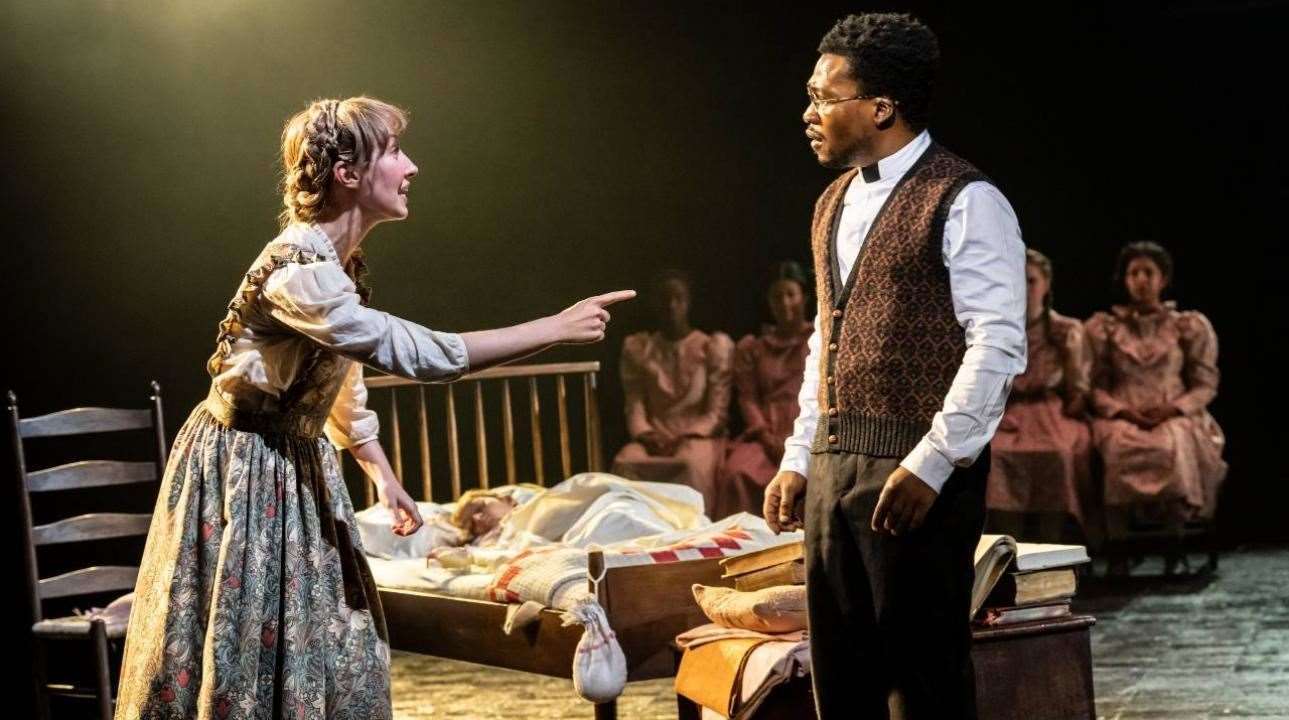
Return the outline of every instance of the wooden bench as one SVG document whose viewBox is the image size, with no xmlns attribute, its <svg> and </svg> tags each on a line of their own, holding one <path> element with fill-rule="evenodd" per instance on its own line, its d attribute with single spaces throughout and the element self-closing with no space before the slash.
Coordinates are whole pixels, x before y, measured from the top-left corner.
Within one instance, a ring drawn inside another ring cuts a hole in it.
<svg viewBox="0 0 1289 720">
<path fill-rule="evenodd" d="M 973 628 L 974 645 L 972 652 L 977 688 L 977 708 L 979 720 L 1094 720 L 1095 714 L 1090 646 L 1090 628 L 1096 622 L 1091 616 L 1073 616 L 1054 620 L 1040 621 L 999 628 Z M 775 690 L 753 716 L 759 720 L 810 718 L 815 715 L 809 676 L 786 683 Z M 702 716 L 700 707 L 686 698 L 678 696 L 678 717 L 682 720 L 697 720 Z"/>
</svg>

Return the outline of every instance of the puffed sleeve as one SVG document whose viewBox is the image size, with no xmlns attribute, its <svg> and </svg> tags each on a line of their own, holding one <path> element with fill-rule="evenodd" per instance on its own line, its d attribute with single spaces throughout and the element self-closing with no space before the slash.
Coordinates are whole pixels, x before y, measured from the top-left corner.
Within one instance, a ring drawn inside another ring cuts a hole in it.
<svg viewBox="0 0 1289 720">
<path fill-rule="evenodd" d="M 768 424 L 762 410 L 759 382 L 757 377 L 758 349 L 757 338 L 750 334 L 741 339 L 735 346 L 733 368 L 734 385 L 737 389 L 739 405 L 747 431 L 752 431 L 765 428 Z"/>
<path fill-rule="evenodd" d="M 397 376 L 423 382 L 444 382 L 456 379 L 468 371 L 468 357 L 464 342 L 459 334 L 434 331 L 417 324 L 362 305 L 352 280 L 332 261 L 289 263 L 273 272 L 265 282 L 262 295 L 268 312 L 276 321 L 327 349 L 358 362 Z"/>
<path fill-rule="evenodd" d="M 732 383 L 733 341 L 724 333 L 714 332 L 709 339 L 706 358 L 707 384 L 707 394 L 705 400 L 705 412 L 695 423 L 692 429 L 694 433 L 703 437 L 715 437 L 723 432 L 727 424 Z"/>
<path fill-rule="evenodd" d="M 363 365 L 354 362 L 350 367 L 324 426 L 324 432 L 333 445 L 341 450 L 355 447 L 377 439 L 379 432 L 379 421 L 376 413 L 366 406 L 367 391 L 363 378 Z"/>
<path fill-rule="evenodd" d="M 620 373 L 624 394 L 626 423 L 629 437 L 634 439 L 653 429 L 649 419 L 645 403 L 646 389 L 646 378 L 642 363 L 642 356 L 647 337 L 645 333 L 637 333 L 627 337 L 623 345 L 620 362 Z"/>
<path fill-rule="evenodd" d="M 1172 404 L 1185 415 L 1203 411 L 1215 397 L 1220 375 L 1217 366 L 1218 343 L 1215 331 L 1207 317 L 1197 311 L 1182 312 L 1178 322 L 1180 342 L 1184 357 L 1183 380 L 1187 389 L 1183 394 L 1173 400 Z"/>
<path fill-rule="evenodd" d="M 1085 324 L 1085 331 L 1091 355 L 1091 398 L 1093 409 L 1097 415 L 1108 418 L 1113 417 L 1128 406 L 1112 396 L 1111 391 L 1113 387 L 1114 371 L 1110 358 L 1110 328 L 1115 321 L 1108 313 L 1095 313 Z"/>
</svg>

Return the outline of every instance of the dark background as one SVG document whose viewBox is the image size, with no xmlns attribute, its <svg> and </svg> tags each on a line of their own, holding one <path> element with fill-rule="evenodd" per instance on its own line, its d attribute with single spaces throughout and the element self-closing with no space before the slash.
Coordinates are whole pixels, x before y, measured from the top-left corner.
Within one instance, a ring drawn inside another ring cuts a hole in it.
<svg viewBox="0 0 1289 720">
<path fill-rule="evenodd" d="M 74 405 L 145 405 L 150 378 L 163 383 L 169 438 L 206 390 L 205 360 L 238 276 L 277 229 L 276 154 L 281 124 L 310 99 L 367 93 L 410 108 L 413 120 L 402 145 L 420 166 L 407 222 L 379 227 L 366 242 L 378 307 L 440 329 L 467 330 L 519 322 L 602 290 L 645 286 L 656 269 L 679 265 L 695 275 L 695 324 L 739 337 L 763 320 L 762 277 L 773 260 L 808 260 L 807 225 L 814 199 L 833 174 L 817 166 L 802 134 L 803 89 L 821 36 L 842 13 L 896 7 L 815 2 L 805 9 L 745 3 L 345 3 L 13 3 L 6 9 L 0 51 L 5 236 L 3 385 L 18 392 L 24 417 Z M 1155 239 L 1172 250 L 1178 266 L 1173 298 L 1210 316 L 1221 340 L 1222 386 L 1212 411 L 1227 432 L 1231 470 L 1219 513 L 1219 529 L 1230 542 L 1289 539 L 1285 458 L 1284 226 L 1271 220 L 1288 197 L 1279 132 L 1289 118 L 1279 60 L 1289 26 L 1285 3 L 1034 3 L 1027 7 L 909 5 L 939 33 L 943 58 L 933 135 L 992 175 L 1016 208 L 1026 241 L 1053 258 L 1058 311 L 1083 318 L 1113 301 L 1109 277 L 1117 250 L 1126 240 Z M 649 324 L 644 302 L 619 306 L 605 345 L 554 350 L 542 359 L 600 359 L 605 365 L 601 403 L 609 455 L 624 440 L 615 360 L 623 336 Z"/>
</svg>

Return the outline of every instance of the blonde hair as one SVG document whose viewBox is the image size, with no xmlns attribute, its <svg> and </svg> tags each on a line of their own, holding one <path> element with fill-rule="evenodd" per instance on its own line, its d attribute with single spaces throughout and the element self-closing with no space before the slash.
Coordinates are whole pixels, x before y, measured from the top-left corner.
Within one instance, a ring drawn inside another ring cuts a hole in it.
<svg viewBox="0 0 1289 720">
<path fill-rule="evenodd" d="M 490 499 L 505 500 L 506 496 L 494 489 L 475 488 L 466 491 L 457 499 L 455 508 L 450 520 L 453 525 L 464 531 L 468 531 L 469 527 L 471 505 L 475 500 Z"/>
<path fill-rule="evenodd" d="M 361 167 L 384 150 L 390 138 L 400 136 L 408 124 L 408 113 L 400 108 L 373 98 L 359 96 L 343 100 L 327 99 L 316 100 L 289 120 L 282 133 L 281 155 L 283 163 L 282 189 L 284 209 L 279 217 L 283 227 L 293 222 L 315 223 L 329 206 L 334 164 L 343 161 Z"/>
</svg>

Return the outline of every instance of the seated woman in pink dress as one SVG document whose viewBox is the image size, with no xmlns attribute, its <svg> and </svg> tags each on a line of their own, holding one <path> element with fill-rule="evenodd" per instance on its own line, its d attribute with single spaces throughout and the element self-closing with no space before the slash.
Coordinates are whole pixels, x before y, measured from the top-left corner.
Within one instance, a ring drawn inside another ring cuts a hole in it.
<svg viewBox="0 0 1289 720">
<path fill-rule="evenodd" d="M 1093 355 L 1092 403 L 1095 413 L 1092 438 L 1105 463 L 1105 499 L 1109 532 L 1118 535 L 1131 514 L 1178 527 L 1190 518 L 1211 518 L 1228 467 L 1221 457 L 1225 436 L 1206 408 L 1215 396 L 1218 383 L 1217 339 L 1210 321 L 1198 311 L 1178 311 L 1174 303 L 1160 300 L 1172 276 L 1172 260 L 1166 250 L 1152 242 L 1136 242 L 1125 247 L 1119 257 L 1116 279 L 1121 282 L 1131 302 L 1094 315 L 1086 324 Z"/>
<path fill-rule="evenodd" d="M 1025 372 L 1015 378 L 1005 413 L 991 444 L 992 464 L 986 492 L 992 530 L 1013 534 L 1024 540 L 1057 542 L 1066 539 L 1064 531 L 1068 517 L 1083 527 L 1085 502 L 1091 495 L 1091 445 L 1089 428 L 1083 417 L 1090 380 L 1090 359 L 1082 323 L 1052 310 L 1052 267 L 1049 258 L 1031 248 L 1026 257 L 1028 362 Z"/>
<path fill-rule="evenodd" d="M 765 326 L 759 336 L 747 335 L 735 345 L 734 382 L 738 392 L 738 405 L 744 420 L 745 430 L 729 449 L 719 485 L 719 502 L 711 514 L 717 518 L 743 511 L 759 513 L 763 503 L 764 488 L 776 473 L 784 451 L 784 441 L 792 432 L 794 422 L 799 413 L 798 397 L 803 379 L 808 340 L 814 326 L 805 316 L 810 282 L 801 264 L 785 261 L 775 266 L 766 297 L 775 324 Z"/>
<path fill-rule="evenodd" d="M 619 451 L 613 462 L 612 473 L 635 480 L 684 483 L 701 492 L 708 513 L 716 502 L 716 477 L 723 456 L 731 386 L 732 340 L 720 331 L 708 334 L 693 328 L 690 323 L 690 282 L 682 272 L 667 271 L 656 280 L 649 296 L 661 329 L 632 334 L 624 341 L 620 371 L 624 389 L 626 421 L 631 441 Z"/>
</svg>

